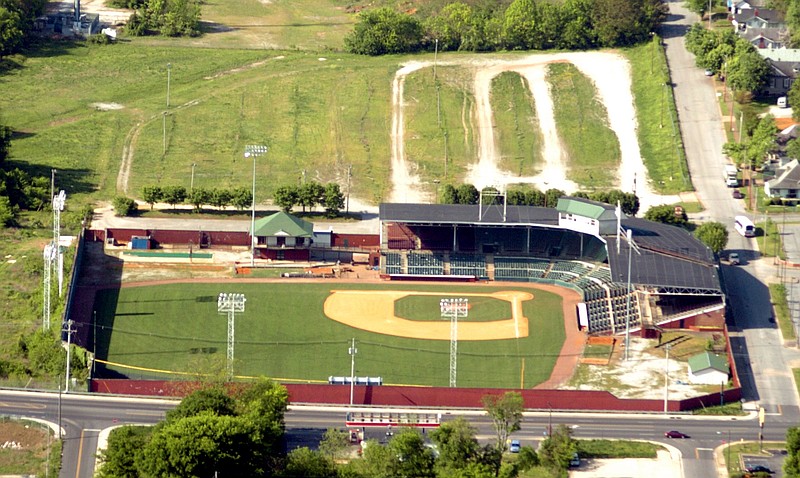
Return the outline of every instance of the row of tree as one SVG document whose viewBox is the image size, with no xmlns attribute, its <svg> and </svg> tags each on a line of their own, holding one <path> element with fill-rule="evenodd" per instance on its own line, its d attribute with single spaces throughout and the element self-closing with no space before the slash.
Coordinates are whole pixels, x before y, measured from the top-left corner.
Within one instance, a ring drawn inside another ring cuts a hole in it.
<svg viewBox="0 0 800 478">
<path fill-rule="evenodd" d="M 220 386 L 197 391 L 189 395 L 155 427 L 128 426 L 115 429 L 110 434 L 98 476 L 102 478 L 131 478 L 143 476 L 212 476 L 216 473 L 227 476 L 264 476 L 332 478 L 456 477 L 493 478 L 498 476 L 513 478 L 523 471 L 534 470 L 536 476 L 560 476 L 577 448 L 568 428 L 560 426 L 541 444 L 538 454 L 532 447 L 523 447 L 516 460 L 503 460 L 509 434 L 520 429 L 524 405 L 522 397 L 518 392 L 483 396 L 482 402 L 497 431 L 495 443 L 481 446 L 476 438 L 477 430 L 462 418 L 446 422 L 429 434 L 432 447 L 416 428 L 399 427 L 384 446 L 373 439 L 367 441 L 361 458 L 354 458 L 348 432 L 330 428 L 324 435 L 317 450 L 302 447 L 284 455 L 284 415 L 289 403 L 286 388 L 263 378 L 256 383 L 230 395 Z"/>
<path fill-rule="evenodd" d="M 305 212 L 307 208 L 313 209 L 318 205 L 324 208 L 326 217 L 336 217 L 345 206 L 345 196 L 341 191 L 339 185 L 335 183 L 328 183 L 323 185 L 315 181 L 307 181 L 300 185 L 287 185 L 277 188 L 273 195 L 274 204 L 280 207 L 283 211 L 288 212 L 298 205 L 302 207 L 302 211 Z"/>
<path fill-rule="evenodd" d="M 600 47 L 616 47 L 634 44 L 646 40 L 666 15 L 665 4 L 659 0 L 564 0 L 560 2 L 541 2 L 533 0 L 514 0 L 505 9 L 502 2 L 455 2 L 445 4 L 441 9 L 414 15 L 399 12 L 387 7 L 361 12 L 354 30 L 344 40 L 348 51 L 359 54 L 376 55 L 413 52 L 434 49 L 455 51 L 459 50 L 478 51 L 549 49 L 583 50 Z"/>
<path fill-rule="evenodd" d="M 709 70 L 723 77 L 729 86 L 734 90 L 741 92 L 757 93 L 765 84 L 769 70 L 769 66 L 765 58 L 760 55 L 754 46 L 745 39 L 737 35 L 732 29 L 716 30 L 708 30 L 702 24 L 696 23 L 690 28 L 685 37 L 685 42 L 687 50 L 694 54 L 696 63 L 699 67 Z"/>
<path fill-rule="evenodd" d="M 136 36 L 144 35 L 154 31 L 166 36 L 196 36 L 200 34 L 200 19 L 201 13 L 199 0 L 110 0 L 109 4 L 116 7 L 136 9 L 126 25 L 126 31 L 130 34 Z"/>
<path fill-rule="evenodd" d="M 553 188 L 543 192 L 534 187 L 524 186 L 516 186 L 509 189 L 506 194 L 507 205 L 535 206 L 555 208 L 559 198 L 568 196 L 564 191 Z M 439 199 L 440 204 L 468 204 L 473 205 L 478 204 L 482 193 L 484 197 L 483 204 L 500 203 L 495 194 L 499 193 L 496 188 L 488 187 L 480 191 L 472 184 L 463 184 L 457 187 L 447 183 L 442 189 Z M 620 203 L 622 211 L 628 215 L 636 215 L 639 210 L 639 198 L 633 193 L 628 193 L 618 190 L 609 191 L 577 192 L 569 196 L 587 199 L 612 205 Z"/>
<path fill-rule="evenodd" d="M 646 211 L 644 218 L 651 221 L 658 222 L 688 229 L 694 229 L 695 236 L 716 254 L 724 250 L 727 245 L 728 239 L 728 231 L 724 224 L 713 221 L 704 223 L 696 227 L 688 221 L 688 217 L 682 208 L 677 208 L 672 205 L 661 205 L 652 207 Z"/>
<path fill-rule="evenodd" d="M 27 42 L 33 30 L 34 20 L 43 13 L 48 0 L 0 0 L 0 59 L 9 54 L 15 52 Z"/>
</svg>

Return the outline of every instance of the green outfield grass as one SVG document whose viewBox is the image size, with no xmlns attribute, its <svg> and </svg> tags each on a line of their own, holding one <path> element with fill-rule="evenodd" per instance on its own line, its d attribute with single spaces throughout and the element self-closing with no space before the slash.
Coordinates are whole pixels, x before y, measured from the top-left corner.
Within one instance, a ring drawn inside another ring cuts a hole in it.
<svg viewBox="0 0 800 478">
<path fill-rule="evenodd" d="M 445 295 L 437 296 L 418 295 L 405 297 L 395 302 L 395 316 L 411 320 L 424 321 L 437 321 L 442 320 L 440 310 L 440 299 L 449 297 Z M 477 321 L 494 321 L 512 318 L 511 302 L 490 297 L 477 297 L 471 296 L 469 300 L 467 317 L 462 317 L 458 320 Z"/>
<path fill-rule="evenodd" d="M 192 368 L 200 355 L 217 355 L 224 359 L 226 352 L 226 316 L 218 314 L 216 300 L 219 292 L 240 292 L 247 295 L 246 311 L 236 316 L 236 375 L 264 375 L 280 379 L 327 381 L 327 377 L 348 375 L 350 368 L 348 345 L 353 337 L 357 343 L 356 374 L 360 376 L 381 376 L 386 384 L 446 386 L 449 379 L 449 340 L 416 340 L 366 332 L 326 318 L 322 312 L 322 303 L 332 289 L 394 289 L 442 292 L 442 298 L 469 292 L 486 293 L 514 288 L 457 285 L 443 286 L 399 284 L 287 283 L 260 284 L 231 283 L 221 284 L 177 284 L 107 290 L 99 292 L 96 301 L 98 358 L 130 366 L 196 373 Z M 549 378 L 565 337 L 561 297 L 536 289 L 534 300 L 524 302 L 524 311 L 530 322 L 530 337 L 519 339 L 488 341 L 460 341 L 458 351 L 458 385 L 464 387 L 532 387 Z M 164 376 L 120 367 L 109 367 L 114 371 L 134 378 Z M 430 313 L 439 315 L 438 303 L 417 302 L 417 307 L 431 308 Z M 480 307 L 486 314 L 494 306 L 488 301 Z M 416 310 L 413 315 L 422 316 L 429 312 Z M 508 318 L 508 311 L 502 312 L 502 318 Z"/>
</svg>

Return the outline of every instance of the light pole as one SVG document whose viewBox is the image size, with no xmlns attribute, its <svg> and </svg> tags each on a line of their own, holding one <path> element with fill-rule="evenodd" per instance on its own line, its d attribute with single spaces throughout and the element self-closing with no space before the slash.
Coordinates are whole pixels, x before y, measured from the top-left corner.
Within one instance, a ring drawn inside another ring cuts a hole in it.
<svg viewBox="0 0 800 478">
<path fill-rule="evenodd" d="M 440 306 L 441 318 L 450 318 L 450 362 L 449 387 L 456 387 L 457 371 L 458 321 L 459 316 L 466 318 L 468 315 L 468 298 L 446 298 L 440 300 Z"/>
<path fill-rule="evenodd" d="M 218 297 L 218 312 L 227 314 L 228 318 L 227 331 L 227 369 L 228 379 L 232 381 L 234 369 L 233 365 L 234 357 L 235 318 L 235 313 L 240 312 L 244 312 L 245 308 L 246 298 L 244 294 L 238 293 L 220 293 Z"/>
<path fill-rule="evenodd" d="M 192 163 L 191 172 L 191 178 L 190 187 L 190 191 L 193 191 L 194 176 L 195 172 L 196 163 Z"/>
<path fill-rule="evenodd" d="M 355 372 L 354 374 L 355 366 L 355 355 L 357 354 L 357 350 L 355 346 L 355 338 L 352 339 L 351 347 L 349 347 L 348 352 L 351 357 L 351 363 L 350 386 L 350 406 L 354 405 L 353 404 L 354 398 L 354 390 Z"/>
<path fill-rule="evenodd" d="M 171 63 L 167 63 L 167 74 L 168 72 L 167 81 L 167 88 L 166 103 L 166 107 L 169 108 L 170 106 L 170 92 L 171 70 Z"/>
<path fill-rule="evenodd" d="M 255 223 L 255 198 L 256 176 L 256 157 L 260 156 L 268 151 L 268 147 L 263 145 L 245 145 L 244 158 L 253 157 L 252 188 L 252 203 L 251 226 L 250 230 L 251 238 L 251 267 L 254 267 L 255 263 L 255 247 L 257 239 L 255 235 L 255 231 L 254 227 Z"/>
<path fill-rule="evenodd" d="M 665 372 L 664 407 L 664 413 L 666 414 L 668 411 L 668 398 L 669 390 L 668 392 L 669 376 L 669 352 L 671 347 L 668 343 L 666 346 L 666 353 Z"/>
<path fill-rule="evenodd" d="M 552 437 L 552 406 L 550 402 L 550 401 L 547 402 L 549 410 L 548 427 L 548 437 Z"/>
<path fill-rule="evenodd" d="M 71 336 L 73 331 L 72 327 L 73 321 L 68 319 L 67 324 L 67 336 L 66 359 L 66 370 L 65 389 L 65 393 L 69 392 L 69 387 L 71 368 L 70 370 L 71 350 Z"/>
</svg>

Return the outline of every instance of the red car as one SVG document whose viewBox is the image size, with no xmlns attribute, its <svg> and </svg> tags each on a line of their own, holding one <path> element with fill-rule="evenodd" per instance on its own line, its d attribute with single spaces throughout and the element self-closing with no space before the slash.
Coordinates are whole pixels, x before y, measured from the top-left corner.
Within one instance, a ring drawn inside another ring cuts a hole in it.
<svg viewBox="0 0 800 478">
<path fill-rule="evenodd" d="M 665 437 L 670 438 L 679 438 L 681 439 L 690 438 L 689 436 L 685 434 L 678 431 L 668 431 L 664 433 Z"/>
</svg>

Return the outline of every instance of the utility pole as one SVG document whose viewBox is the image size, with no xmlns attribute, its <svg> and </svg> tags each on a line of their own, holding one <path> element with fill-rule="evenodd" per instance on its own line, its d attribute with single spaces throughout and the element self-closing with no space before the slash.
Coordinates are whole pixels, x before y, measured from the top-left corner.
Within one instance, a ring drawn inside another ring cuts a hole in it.
<svg viewBox="0 0 800 478">
<path fill-rule="evenodd" d="M 166 103 L 166 107 L 169 108 L 170 106 L 170 92 L 171 70 L 171 63 L 167 63 L 167 74 L 168 72 L 167 81 L 167 88 Z"/>
<path fill-rule="evenodd" d="M 347 179 L 347 186 L 346 207 L 346 215 L 350 214 L 349 213 L 349 202 L 351 187 L 352 168 L 352 164 L 350 164 L 349 166 L 348 164 Z"/>
<path fill-rule="evenodd" d="M 71 355 L 71 336 L 74 330 L 72 328 L 73 321 L 71 319 L 67 321 L 67 345 L 66 350 L 67 354 L 66 367 L 65 394 L 69 392 L 70 375 L 71 371 L 70 365 Z"/>
<path fill-rule="evenodd" d="M 351 363 L 350 386 L 350 406 L 352 406 L 354 401 L 354 393 L 355 371 L 355 356 L 357 352 L 355 345 L 355 337 L 352 340 L 351 346 L 348 350 L 348 352 L 351 357 Z"/>
</svg>

